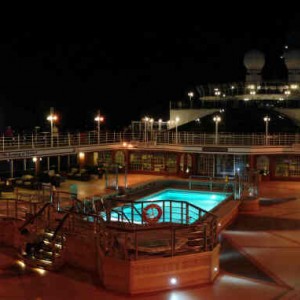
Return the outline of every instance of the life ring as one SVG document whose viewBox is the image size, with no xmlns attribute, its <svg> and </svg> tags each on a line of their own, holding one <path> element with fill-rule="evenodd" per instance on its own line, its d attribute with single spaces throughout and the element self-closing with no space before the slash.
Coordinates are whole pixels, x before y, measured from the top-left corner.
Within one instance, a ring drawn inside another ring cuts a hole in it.
<svg viewBox="0 0 300 300">
<path fill-rule="evenodd" d="M 162 214 L 162 210 L 160 206 L 156 204 L 150 204 L 143 209 L 142 214 L 143 221 L 147 222 L 148 223 L 157 223 L 159 220 Z M 157 212 L 156 216 L 152 217 L 149 217 L 148 214 L 148 210 L 150 210 L 151 209 L 155 209 Z"/>
</svg>

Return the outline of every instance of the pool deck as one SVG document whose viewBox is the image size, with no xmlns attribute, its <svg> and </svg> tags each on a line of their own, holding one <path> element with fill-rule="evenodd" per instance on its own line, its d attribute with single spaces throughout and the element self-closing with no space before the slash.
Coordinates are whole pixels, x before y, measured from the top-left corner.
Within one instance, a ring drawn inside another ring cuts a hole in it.
<svg viewBox="0 0 300 300">
<path fill-rule="evenodd" d="M 200 286 L 179 290 L 173 290 L 152 294 L 135 296 L 131 298 L 141 300 L 196 299 L 300 299 L 300 182 L 272 182 L 262 182 L 260 188 L 260 195 L 264 204 L 258 211 L 248 212 L 239 215 L 235 222 L 222 232 L 221 241 L 220 274 L 212 285 Z M 67 267 L 57 272 L 51 272 L 41 275 L 31 270 L 22 271 L 14 263 L 13 257 L 14 251 L 0 246 L 0 299 L 40 299 L 98 299 L 111 300 L 130 299 L 131 297 L 107 291 L 97 285 L 97 280 L 90 275 L 79 270 Z M 95 194 L 104 193 L 104 181 L 98 180 L 89 183 L 77 182 L 80 197 L 90 196 L 91 192 Z M 155 179 L 158 176 L 151 176 L 131 175 L 129 179 L 129 184 Z M 67 186 L 63 184 L 61 189 L 68 190 L 70 181 Z"/>
</svg>

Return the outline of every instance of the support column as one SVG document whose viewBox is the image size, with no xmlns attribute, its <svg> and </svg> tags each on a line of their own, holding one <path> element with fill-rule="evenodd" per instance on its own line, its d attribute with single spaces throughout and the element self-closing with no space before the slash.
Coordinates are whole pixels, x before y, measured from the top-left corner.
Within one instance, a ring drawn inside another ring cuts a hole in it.
<svg viewBox="0 0 300 300">
<path fill-rule="evenodd" d="M 125 155 L 124 160 L 124 187 L 127 188 L 128 186 L 128 178 L 127 174 L 128 176 L 129 160 L 129 151 L 127 150 L 124 151 L 124 157 Z"/>
<path fill-rule="evenodd" d="M 129 170 L 130 154 L 128 150 L 126 150 L 124 151 L 125 161 L 125 166 L 124 167 L 128 170 Z"/>
<path fill-rule="evenodd" d="M 116 184 L 116 190 L 120 189 L 119 188 L 118 178 L 119 176 L 118 170 L 118 166 L 119 165 L 115 164 L 115 168 L 116 176 L 115 174 L 116 178 L 115 176 Z"/>
<path fill-rule="evenodd" d="M 216 154 L 213 154 L 213 179 L 215 177 L 216 163 Z"/>
<path fill-rule="evenodd" d="M 86 159 L 85 158 L 85 153 L 83 152 L 79 152 L 77 156 L 77 162 L 79 165 L 80 170 L 85 164 Z"/>
<path fill-rule="evenodd" d="M 70 155 L 68 155 L 67 158 L 67 168 L 69 171 L 70 167 Z"/>
<path fill-rule="evenodd" d="M 256 169 L 255 162 L 255 156 L 253 155 L 249 155 L 248 158 L 249 167 L 250 171 L 252 169 Z"/>
<path fill-rule="evenodd" d="M 35 166 L 35 175 L 38 175 L 40 172 L 40 157 L 36 157 Z"/>
<path fill-rule="evenodd" d="M 23 161 L 23 170 L 26 171 L 27 169 L 27 161 L 25 158 Z"/>
<path fill-rule="evenodd" d="M 47 169 L 49 172 L 50 168 L 50 157 L 47 157 Z"/>
<path fill-rule="evenodd" d="M 197 169 L 197 154 L 193 153 L 191 154 L 192 158 L 192 167 L 190 173 L 190 175 L 194 175 L 198 172 L 196 171 Z"/>
<path fill-rule="evenodd" d="M 11 158 L 10 163 L 10 177 L 13 178 L 14 176 L 14 162 Z"/>
<path fill-rule="evenodd" d="M 59 155 L 57 158 L 57 171 L 60 172 L 61 166 L 61 158 Z"/>
</svg>

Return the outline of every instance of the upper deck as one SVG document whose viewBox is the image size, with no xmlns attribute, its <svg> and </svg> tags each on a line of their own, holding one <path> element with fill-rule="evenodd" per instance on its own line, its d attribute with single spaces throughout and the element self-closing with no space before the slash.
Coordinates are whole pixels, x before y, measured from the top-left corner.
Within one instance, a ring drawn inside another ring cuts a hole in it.
<svg viewBox="0 0 300 300">
<path fill-rule="evenodd" d="M 264 134 L 246 134 L 218 133 L 217 144 L 215 134 L 184 132 L 162 131 L 148 131 L 140 133 L 106 132 L 101 132 L 101 136 L 99 140 L 94 136 L 93 132 L 85 132 L 74 134 L 60 134 L 53 142 L 51 147 L 50 136 L 15 136 L 12 138 L 2 137 L 0 141 L 0 160 L 33 158 L 34 156 L 41 157 L 79 154 L 79 152 L 93 152 L 107 150 L 127 149 L 132 150 L 173 151 L 195 153 L 220 153 L 245 154 L 300 154 L 300 134 L 271 134 L 267 136 Z"/>
</svg>

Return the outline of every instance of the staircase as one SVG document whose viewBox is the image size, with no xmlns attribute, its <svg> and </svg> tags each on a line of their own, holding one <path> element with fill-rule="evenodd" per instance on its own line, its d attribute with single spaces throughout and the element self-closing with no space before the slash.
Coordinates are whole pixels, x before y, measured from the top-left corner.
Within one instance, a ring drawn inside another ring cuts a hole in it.
<svg viewBox="0 0 300 300">
<path fill-rule="evenodd" d="M 198 225 L 194 227 L 194 226 L 190 228 L 187 234 L 188 242 L 187 240 L 187 245 L 190 249 L 191 248 L 196 251 L 200 251 L 204 249 L 205 245 L 205 238 L 204 225 L 202 224 L 198 224 Z"/>
<path fill-rule="evenodd" d="M 43 232 L 40 239 L 41 241 L 41 245 L 37 251 L 34 251 L 34 255 L 28 256 L 23 257 L 24 261 L 28 266 L 33 267 L 40 268 L 48 270 L 56 270 L 63 265 L 63 256 L 66 239 L 61 230 L 59 230 L 62 222 L 66 215 L 65 213 L 52 212 L 52 217 L 48 225 Z"/>
<path fill-rule="evenodd" d="M 211 220 L 206 220 L 210 222 L 203 222 L 189 228 L 189 230 L 187 234 L 187 246 L 196 251 L 211 251 L 214 247 L 217 242 L 216 229 L 216 223 Z M 208 219 L 210 218 L 209 216 Z"/>
<path fill-rule="evenodd" d="M 62 235 L 56 235 L 53 239 L 54 231 L 49 229 L 46 229 L 42 236 L 42 240 L 41 247 L 31 256 L 23 257 L 26 264 L 31 267 L 40 268 L 48 270 L 57 270 L 63 263 L 63 255 L 64 245 L 66 238 Z"/>
</svg>

